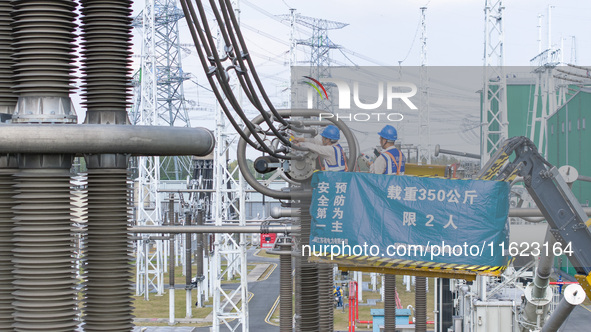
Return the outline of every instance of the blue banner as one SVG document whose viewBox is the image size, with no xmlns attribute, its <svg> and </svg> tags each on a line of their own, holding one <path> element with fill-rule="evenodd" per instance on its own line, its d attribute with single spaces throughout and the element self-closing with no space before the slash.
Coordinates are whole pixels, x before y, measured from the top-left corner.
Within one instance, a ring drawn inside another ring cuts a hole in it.
<svg viewBox="0 0 591 332">
<path fill-rule="evenodd" d="M 310 211 L 312 218 L 310 245 L 311 256 L 321 256 L 332 259 L 343 258 L 348 256 L 381 257 L 399 262 L 405 260 L 433 263 L 449 264 L 472 270 L 483 271 L 474 266 L 497 267 L 506 265 L 507 257 L 503 256 L 503 248 L 508 245 L 509 227 L 508 223 L 509 199 L 509 184 L 505 182 L 477 180 L 465 180 L 383 175 L 347 172 L 316 172 L 312 181 L 314 192 Z"/>
</svg>

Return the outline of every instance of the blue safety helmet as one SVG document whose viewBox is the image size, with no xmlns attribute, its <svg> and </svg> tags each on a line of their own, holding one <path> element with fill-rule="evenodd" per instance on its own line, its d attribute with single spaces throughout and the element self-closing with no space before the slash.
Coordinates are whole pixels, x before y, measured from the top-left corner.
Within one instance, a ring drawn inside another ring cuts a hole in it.
<svg viewBox="0 0 591 332">
<path fill-rule="evenodd" d="M 394 141 L 397 139 L 397 133 L 396 129 L 392 126 L 390 125 L 386 125 L 379 133 L 378 131 L 378 135 L 387 140 Z"/>
<path fill-rule="evenodd" d="M 334 125 L 328 125 L 323 131 L 321 134 L 321 136 L 331 140 L 335 140 L 335 141 L 340 139 L 340 132 L 338 128 Z"/>
</svg>

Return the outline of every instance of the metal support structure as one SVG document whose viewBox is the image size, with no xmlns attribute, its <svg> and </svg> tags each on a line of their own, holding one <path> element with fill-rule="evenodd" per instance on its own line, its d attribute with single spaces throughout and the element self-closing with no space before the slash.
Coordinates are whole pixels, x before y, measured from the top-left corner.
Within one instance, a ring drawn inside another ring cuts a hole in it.
<svg viewBox="0 0 591 332">
<path fill-rule="evenodd" d="M 140 101 L 142 107 L 134 107 L 130 118 L 139 119 L 140 123 L 133 124 L 143 124 L 142 116 L 136 112 L 146 113 L 154 117 L 153 125 L 162 125 L 182 127 L 190 127 L 190 120 L 185 102 L 183 82 L 190 78 L 190 74 L 183 71 L 181 61 L 181 48 L 178 23 L 184 16 L 183 11 L 177 6 L 177 0 L 146 0 L 144 10 L 134 21 L 133 26 L 141 29 L 143 34 L 142 47 L 142 63 L 140 75 Z M 183 180 L 190 174 L 191 162 L 189 157 L 180 157 L 172 156 L 161 159 L 160 169 L 163 180 Z"/>
<path fill-rule="evenodd" d="M 248 295 L 246 249 L 246 234 L 241 233 L 214 233 L 213 254 L 210 271 L 211 288 L 213 293 L 213 332 L 219 332 L 221 327 L 225 326 L 231 331 L 241 331 L 245 332 L 249 331 L 248 306 Z M 229 150 L 235 147 L 238 136 L 226 122 L 225 116 L 219 104 L 216 108 L 216 122 L 215 135 L 217 143 L 214 152 L 214 187 L 212 216 L 216 226 L 222 226 L 225 220 L 234 220 L 238 227 L 246 227 L 245 203 L 246 197 L 246 184 L 237 167 L 230 171 L 229 164 Z M 224 278 L 228 280 L 239 278 L 239 285 L 234 289 L 228 289 L 221 286 Z M 239 24 L 240 10 L 238 0 L 233 0 L 232 5 Z M 238 97 L 238 103 L 241 103 L 241 91 L 234 92 Z M 218 48 L 222 46 L 220 37 Z M 232 89 L 240 89 L 237 85 Z"/>
<path fill-rule="evenodd" d="M 178 23 L 184 16 L 182 10 L 176 6 L 176 0 L 146 0 L 144 10 L 135 20 L 133 25 L 142 30 L 142 60 L 140 72 L 140 96 L 138 100 L 141 106 L 132 109 L 140 114 L 131 114 L 131 119 L 136 119 L 140 122 L 134 124 L 190 127 L 190 122 L 184 99 L 183 82 L 189 78 L 189 74 L 182 71 Z M 156 225 L 161 223 L 161 201 L 157 192 L 161 179 L 181 180 L 190 174 L 191 160 L 188 156 L 180 157 L 175 156 L 162 158 L 156 156 L 141 157 L 138 163 L 139 171 L 138 181 L 139 193 L 137 220 L 138 225 Z M 163 267 L 158 264 L 163 258 L 163 243 L 157 240 L 153 249 L 156 263 L 150 270 L 145 271 L 140 268 L 146 264 L 138 264 L 136 280 L 145 280 L 140 276 L 144 273 L 152 275 L 149 279 L 157 282 L 149 284 L 161 295 L 162 290 Z M 138 261 L 147 260 L 150 255 L 139 250 L 144 245 L 138 244 Z M 145 286 L 138 283 L 138 290 Z"/>
<path fill-rule="evenodd" d="M 540 154 L 545 157 L 547 156 L 547 120 L 550 115 L 561 106 L 558 97 L 555 84 L 554 72 L 555 68 L 558 63 L 556 57 L 555 51 L 551 50 L 546 50 L 531 60 L 532 62 L 539 61 L 541 65 L 535 70 L 536 76 L 536 81 L 534 91 L 533 104 L 532 108 L 528 113 L 527 135 L 535 143 L 539 150 Z"/>
<path fill-rule="evenodd" d="M 420 80 L 420 99 L 418 132 L 419 138 L 419 146 L 417 162 L 421 165 L 424 160 L 427 164 L 431 164 L 431 142 L 430 121 L 429 98 L 429 81 L 427 61 L 427 36 L 426 13 L 427 7 L 421 7 L 421 57 Z"/>
<path fill-rule="evenodd" d="M 228 233 L 242 233 L 246 234 L 251 233 L 289 233 L 300 230 L 298 227 L 283 225 L 275 225 L 265 226 L 264 231 L 261 226 L 243 225 L 236 224 L 235 226 L 219 225 L 199 225 L 199 221 L 198 224 L 194 226 L 135 226 L 128 229 L 129 232 L 134 233 L 150 234 L 161 233 L 169 233 L 173 234 L 182 233 L 193 233 L 200 234 L 213 233 L 217 234 Z"/>
<path fill-rule="evenodd" d="M 246 234 L 241 233 L 214 233 L 213 254 L 210 271 L 210 276 L 213 299 L 213 332 L 219 332 L 221 327 L 225 326 L 231 331 L 241 331 L 245 332 L 249 331 L 248 306 L 248 295 L 246 249 Z M 215 135 L 217 143 L 214 152 L 214 187 L 212 216 L 216 226 L 222 226 L 225 220 L 234 220 L 238 227 L 246 227 L 245 202 L 246 197 L 245 188 L 245 182 L 237 167 L 230 171 L 229 164 L 229 150 L 234 147 L 238 136 L 226 122 L 222 109 L 218 106 L 216 110 L 216 122 Z M 228 289 L 221 286 L 224 278 L 228 280 L 239 278 L 240 284 L 234 289 Z M 235 0 L 232 5 L 239 20 L 239 4 Z M 236 91 L 237 96 L 241 95 L 240 91 Z"/>
<path fill-rule="evenodd" d="M 213 287 L 213 331 L 219 331 L 220 327 L 224 325 L 232 331 L 248 331 L 247 275 L 246 256 L 246 245 L 245 236 L 242 232 L 238 237 L 231 233 L 214 233 L 214 252 L 211 273 L 211 279 Z M 230 147 L 230 141 L 222 112 L 218 111 L 216 131 L 216 139 L 220 143 L 216 145 L 214 167 L 214 187 L 216 191 L 213 197 L 214 208 L 213 215 L 216 226 L 222 226 L 223 220 L 236 219 L 238 227 L 246 227 L 245 216 L 245 202 L 244 181 L 241 175 L 235 181 L 234 176 L 238 171 L 237 167 L 231 172 L 228 166 L 227 151 Z M 223 278 L 233 279 L 235 277 L 240 278 L 240 286 L 233 290 L 223 289 L 221 282 Z"/>
<path fill-rule="evenodd" d="M 485 9 L 484 60 L 484 85 L 482 93 L 481 138 L 481 164 L 484 165 L 499 148 L 502 142 L 508 138 L 508 126 L 506 88 L 506 78 L 504 68 L 504 31 L 503 12 L 504 8 L 502 0 L 485 0 Z"/>
<path fill-rule="evenodd" d="M 139 125 L 158 125 L 157 100 L 157 71 L 155 21 L 156 19 L 154 1 L 147 0 L 142 13 L 143 34 L 142 43 L 142 53 L 140 75 L 140 105 L 138 109 L 139 115 L 131 115 L 132 119 L 139 119 Z M 136 225 L 161 225 L 161 202 L 157 191 L 160 181 L 160 156 L 140 157 L 138 163 L 137 198 L 135 204 L 136 208 Z M 143 240 L 137 242 L 136 259 L 136 296 L 143 295 L 148 301 L 150 290 L 155 290 L 159 296 L 164 292 L 163 271 L 162 262 L 163 258 L 162 241 L 151 241 Z"/>
</svg>

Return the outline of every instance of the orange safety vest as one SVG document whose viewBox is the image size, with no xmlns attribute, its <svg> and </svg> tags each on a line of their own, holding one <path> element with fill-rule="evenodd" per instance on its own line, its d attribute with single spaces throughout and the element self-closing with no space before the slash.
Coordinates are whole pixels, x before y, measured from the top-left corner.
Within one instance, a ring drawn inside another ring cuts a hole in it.
<svg viewBox="0 0 591 332">
<path fill-rule="evenodd" d="M 380 155 L 383 155 L 386 161 L 386 169 L 385 169 L 383 174 L 394 174 L 392 169 L 396 169 L 396 175 L 400 175 L 401 169 L 404 163 L 404 158 L 400 150 L 396 148 L 396 151 L 398 151 L 399 160 L 400 162 L 397 161 L 395 157 L 391 152 L 387 150 L 381 153 L 383 154 Z"/>
<path fill-rule="evenodd" d="M 337 145 L 332 146 L 334 150 L 335 154 L 335 158 L 336 164 L 332 165 L 328 163 L 326 159 L 321 160 L 319 156 L 319 159 L 322 171 L 334 171 L 339 172 L 348 171 L 347 159 L 343 149 L 339 144 L 335 144 Z"/>
</svg>

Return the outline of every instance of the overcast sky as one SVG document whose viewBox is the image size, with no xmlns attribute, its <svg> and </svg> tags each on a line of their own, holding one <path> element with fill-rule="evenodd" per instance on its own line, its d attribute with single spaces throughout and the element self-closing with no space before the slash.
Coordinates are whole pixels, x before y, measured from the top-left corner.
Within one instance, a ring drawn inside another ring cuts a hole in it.
<svg viewBox="0 0 591 332">
<path fill-rule="evenodd" d="M 333 42 L 343 47 L 343 52 L 333 49 L 331 56 L 337 65 L 366 65 L 413 66 L 420 65 L 420 7 L 426 6 L 428 62 L 429 66 L 482 66 L 484 45 L 484 0 L 407 0 L 403 1 L 363 0 L 240 0 L 242 29 L 259 73 L 263 76 L 266 89 L 279 107 L 286 102 L 288 96 L 284 93 L 289 78 L 288 59 L 290 28 L 272 15 L 289 14 L 289 9 L 294 8 L 302 15 L 337 21 L 350 24 L 342 29 L 330 31 L 329 36 Z M 505 66 L 528 66 L 530 59 L 538 53 L 538 14 L 542 14 L 542 49 L 548 48 L 548 5 L 552 3 L 552 45 L 557 48 L 563 47 L 564 62 L 574 62 L 573 45 L 573 35 L 576 39 L 576 62 L 580 65 L 587 65 L 591 59 L 591 37 L 587 32 L 591 30 L 591 1 L 571 0 L 554 1 L 538 0 L 505 0 L 504 22 L 505 34 Z M 447 133 L 442 133 L 433 139 L 453 149 L 478 153 L 478 142 Z M 214 100 L 209 93 L 192 82 L 185 82 L 186 98 L 195 102 L 201 107 L 213 108 Z M 207 86 L 194 50 L 191 54 L 184 54 L 183 67 L 186 72 L 191 72 L 199 83 Z M 192 125 L 213 128 L 212 111 L 191 111 Z M 461 121 L 467 117 L 472 121 L 478 118 L 478 110 L 472 114 L 458 114 L 458 119 L 449 124 L 451 131 L 462 130 Z M 187 44 L 192 43 L 184 20 L 179 23 L 181 31 L 181 42 Z M 299 45 L 297 55 L 300 65 L 309 58 L 308 49 Z M 141 54 L 141 34 L 135 31 L 134 52 Z M 304 39 L 309 36 L 309 29 L 299 26 L 297 33 L 298 38 Z M 144 4 L 142 0 L 134 2 L 134 15 L 139 14 Z M 135 57 L 135 66 L 139 67 L 139 57 Z M 474 86 L 473 93 L 483 87 Z M 80 115 L 84 111 L 78 107 Z"/>
</svg>

